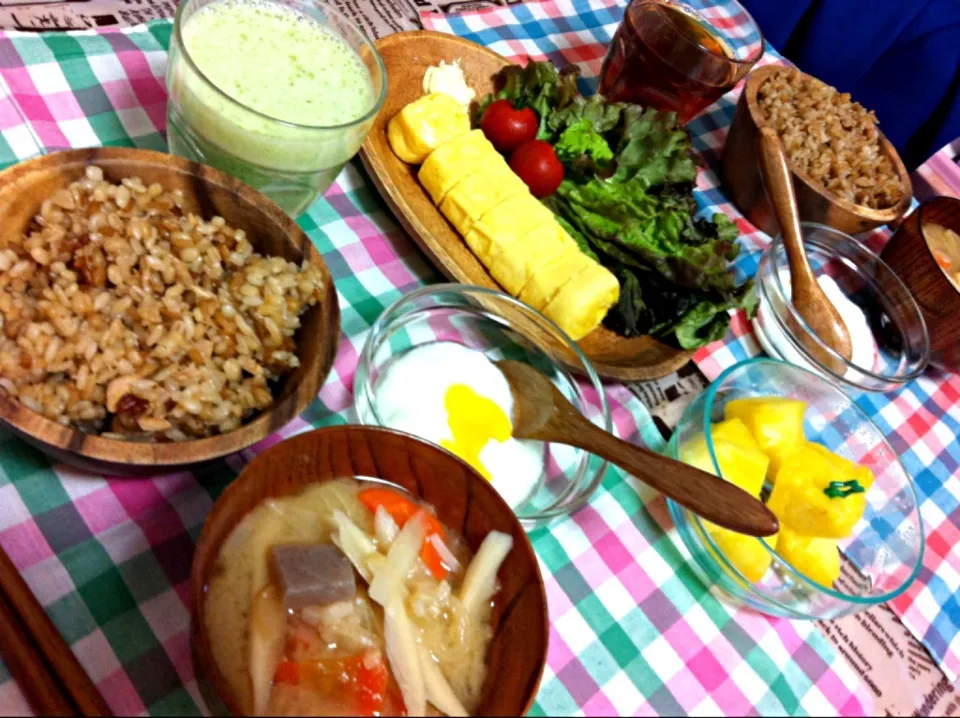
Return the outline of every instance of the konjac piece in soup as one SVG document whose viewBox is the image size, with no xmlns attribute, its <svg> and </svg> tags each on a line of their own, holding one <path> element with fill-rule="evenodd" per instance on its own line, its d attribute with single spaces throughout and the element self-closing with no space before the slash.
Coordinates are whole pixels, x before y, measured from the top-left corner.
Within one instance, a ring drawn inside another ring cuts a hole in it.
<svg viewBox="0 0 960 718">
<path fill-rule="evenodd" d="M 957 290 L 960 291 L 960 236 L 954 231 L 936 224 L 924 224 L 922 229 L 926 242 L 938 265 Z"/>
<path fill-rule="evenodd" d="M 383 483 L 341 479 L 318 484 L 295 496 L 264 501 L 239 524 L 223 544 L 207 593 L 203 618 L 213 658 L 243 712 L 249 715 L 322 716 L 345 715 L 469 715 L 477 708 L 486 672 L 486 653 L 491 638 L 490 615 L 497 587 L 497 571 L 512 547 L 512 537 L 491 531 L 474 557 L 460 536 L 437 520 L 431 509 L 399 488 Z"/>
</svg>

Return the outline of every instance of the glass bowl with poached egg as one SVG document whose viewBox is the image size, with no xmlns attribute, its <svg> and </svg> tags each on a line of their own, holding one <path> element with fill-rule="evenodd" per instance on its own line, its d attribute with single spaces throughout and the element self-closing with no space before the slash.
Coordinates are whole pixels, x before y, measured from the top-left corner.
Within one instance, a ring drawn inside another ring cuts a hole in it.
<svg viewBox="0 0 960 718">
<path fill-rule="evenodd" d="M 578 449 L 564 445 L 516 439 L 512 435 L 512 396 L 508 382 L 494 362 L 505 359 L 527 362 L 544 373 L 583 415 L 607 431 L 612 431 L 611 415 L 599 377 L 582 351 L 558 326 L 531 307 L 499 291 L 476 286 L 446 284 L 427 287 L 406 295 L 387 308 L 374 324 L 362 350 L 354 382 L 355 404 L 361 423 L 389 427 L 429 440 L 463 459 L 487 479 L 528 527 L 582 508 L 601 481 L 607 462 Z"/>
</svg>

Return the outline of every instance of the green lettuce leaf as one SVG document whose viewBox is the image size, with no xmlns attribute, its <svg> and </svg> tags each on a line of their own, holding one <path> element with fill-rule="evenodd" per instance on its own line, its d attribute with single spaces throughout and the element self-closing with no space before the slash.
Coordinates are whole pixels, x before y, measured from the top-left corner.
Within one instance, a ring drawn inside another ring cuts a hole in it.
<svg viewBox="0 0 960 718">
<path fill-rule="evenodd" d="M 621 184 L 594 178 L 582 184 L 565 179 L 556 193 L 544 202 L 582 242 L 587 244 L 598 261 L 612 270 L 621 284 L 620 300 L 607 316 L 606 324 L 625 336 L 649 334 L 685 349 L 694 349 L 722 336 L 729 324 L 729 309 L 743 308 L 751 313 L 755 308 L 755 296 L 750 282 L 737 286 L 727 263 L 737 255 L 736 226 L 723 214 L 709 220 L 695 217 L 696 206 L 690 194 L 674 188 L 650 195 L 636 182 Z"/>
<path fill-rule="evenodd" d="M 691 289 L 727 294 L 734 289 L 734 277 L 728 270 L 728 262 L 736 256 L 739 247 L 729 238 L 726 224 L 694 219 L 691 198 L 670 192 L 653 195 L 646 194 L 637 183 L 619 184 L 609 181 L 593 179 L 582 185 L 564 179 L 556 194 L 564 201 L 565 216 L 575 215 L 585 234 L 619 245 L 621 249 L 633 255 L 647 268 L 673 283 Z"/>
<path fill-rule="evenodd" d="M 612 151 L 604 137 L 593 128 L 588 120 L 582 119 L 564 129 L 554 147 L 558 159 L 578 176 L 590 176 L 609 166 L 614 156 Z"/>
<path fill-rule="evenodd" d="M 556 192 L 544 201 L 582 251 L 610 269 L 621 283 L 619 303 L 609 311 L 605 324 L 624 336 L 651 335 L 684 349 L 694 349 L 722 337 L 729 325 L 729 311 L 740 307 L 752 313 L 757 303 L 752 281 L 738 286 L 728 263 L 738 255 L 737 226 L 723 214 L 700 218 L 692 192 L 697 170 L 689 134 L 678 122 L 676 115 L 625 103 L 609 102 L 599 94 L 586 99 L 578 92 L 576 70 L 558 72 L 550 63 L 532 62 L 524 67 L 507 67 L 498 75 L 497 92 L 481 99 L 475 119 L 478 124 L 484 110 L 494 99 L 508 99 L 517 107 L 532 107 L 540 120 L 538 138 L 550 141 L 565 169 L 565 178 Z"/>
<path fill-rule="evenodd" d="M 613 133 L 612 139 L 618 142 L 620 133 L 614 131 L 619 127 L 623 110 L 629 105 L 608 102 L 600 95 L 594 95 L 589 98 L 585 98 L 581 95 L 577 95 L 570 103 L 561 108 L 555 108 L 548 117 L 546 123 L 549 139 L 560 137 L 566 129 L 574 125 L 585 122 L 597 133 L 602 135 Z"/>
<path fill-rule="evenodd" d="M 676 114 L 643 108 L 637 105 L 627 105 L 622 114 L 623 133 L 616 151 L 617 169 L 611 180 L 620 183 L 633 182 L 642 185 L 644 189 L 665 185 L 693 183 L 696 178 L 696 165 L 691 152 L 692 147 L 688 132 L 678 124 Z"/>
</svg>

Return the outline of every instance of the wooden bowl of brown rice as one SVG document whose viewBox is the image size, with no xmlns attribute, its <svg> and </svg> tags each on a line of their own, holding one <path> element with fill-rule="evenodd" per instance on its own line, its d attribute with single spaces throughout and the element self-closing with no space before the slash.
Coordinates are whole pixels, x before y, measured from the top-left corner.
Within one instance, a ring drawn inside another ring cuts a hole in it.
<svg viewBox="0 0 960 718">
<path fill-rule="evenodd" d="M 723 151 L 721 174 L 724 188 L 739 210 L 759 229 L 771 235 L 779 234 L 779 229 L 760 176 L 757 148 L 760 127 L 771 126 L 777 131 L 789 160 L 801 220 L 823 224 L 848 234 L 856 234 L 899 220 L 909 208 L 912 197 L 912 187 L 909 175 L 896 150 L 878 128 L 875 115 L 832 87 L 791 67 L 770 65 L 753 70 L 747 77 Z"/>
<path fill-rule="evenodd" d="M 300 414 L 315 397 L 332 366 L 341 330 L 336 291 L 323 259 L 297 223 L 263 195 L 224 173 L 171 155 L 127 148 L 93 148 L 59 152 L 20 163 L 0 173 L 0 419 L 22 438 L 58 460 L 95 472 L 126 476 L 164 473 L 227 456 L 262 440 Z"/>
</svg>

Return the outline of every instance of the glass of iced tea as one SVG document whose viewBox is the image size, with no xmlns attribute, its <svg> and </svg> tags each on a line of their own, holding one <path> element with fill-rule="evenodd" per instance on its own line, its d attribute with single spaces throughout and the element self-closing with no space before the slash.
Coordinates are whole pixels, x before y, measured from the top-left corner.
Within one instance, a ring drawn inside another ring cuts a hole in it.
<svg viewBox="0 0 960 718">
<path fill-rule="evenodd" d="M 631 0 L 607 52 L 601 71 L 599 91 L 610 100 L 634 103 L 676 113 L 684 124 L 736 85 L 764 53 L 764 41 L 761 31 L 749 13 L 735 0 L 725 0 L 722 8 L 703 7 L 699 10 L 682 3 L 669 0 Z"/>
</svg>

